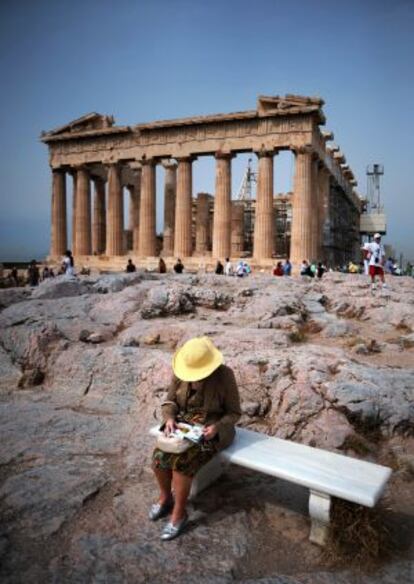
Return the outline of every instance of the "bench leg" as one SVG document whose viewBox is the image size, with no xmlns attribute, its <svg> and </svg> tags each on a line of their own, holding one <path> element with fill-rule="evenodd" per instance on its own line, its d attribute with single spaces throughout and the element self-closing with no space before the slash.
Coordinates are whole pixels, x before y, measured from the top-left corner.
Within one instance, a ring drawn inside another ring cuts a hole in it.
<svg viewBox="0 0 414 584">
<path fill-rule="evenodd" d="M 324 546 L 327 540 L 329 529 L 330 516 L 331 498 L 330 496 L 320 492 L 312 490 L 310 490 L 309 506 L 309 510 L 311 521 L 310 541 L 319 545 Z"/>
<path fill-rule="evenodd" d="M 190 493 L 190 500 L 194 499 L 198 494 L 209 486 L 219 478 L 229 464 L 219 453 L 215 456 L 197 472 L 193 480 Z"/>
</svg>

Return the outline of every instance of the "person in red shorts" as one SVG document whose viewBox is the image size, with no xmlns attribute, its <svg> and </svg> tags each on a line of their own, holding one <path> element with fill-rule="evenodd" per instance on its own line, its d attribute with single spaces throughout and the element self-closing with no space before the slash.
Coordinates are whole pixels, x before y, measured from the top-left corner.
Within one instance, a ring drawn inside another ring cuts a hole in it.
<svg viewBox="0 0 414 584">
<path fill-rule="evenodd" d="M 384 275 L 384 271 L 385 251 L 383 246 L 381 242 L 381 236 L 378 232 L 374 236 L 374 241 L 369 243 L 364 246 L 364 249 L 367 253 L 368 258 L 369 262 L 369 273 L 371 280 L 371 288 L 374 290 L 376 286 L 375 280 L 377 275 L 382 283 L 382 287 L 386 287 Z"/>
</svg>

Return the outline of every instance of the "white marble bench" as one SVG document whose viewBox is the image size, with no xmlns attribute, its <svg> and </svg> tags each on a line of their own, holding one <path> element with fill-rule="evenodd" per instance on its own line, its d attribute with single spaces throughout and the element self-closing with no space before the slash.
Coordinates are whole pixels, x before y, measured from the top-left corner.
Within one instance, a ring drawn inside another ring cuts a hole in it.
<svg viewBox="0 0 414 584">
<path fill-rule="evenodd" d="M 251 469 L 301 485 L 310 489 L 309 510 L 311 518 L 310 540 L 321 545 L 325 543 L 328 532 L 330 516 L 331 496 L 339 498 L 369 507 L 373 507 L 379 499 L 392 472 L 390 468 L 312 447 L 262 434 L 237 427 L 234 442 L 200 470 L 192 484 L 191 499 L 216 480 L 230 463 Z M 157 427 L 151 429 L 150 434 L 156 435 Z"/>
</svg>

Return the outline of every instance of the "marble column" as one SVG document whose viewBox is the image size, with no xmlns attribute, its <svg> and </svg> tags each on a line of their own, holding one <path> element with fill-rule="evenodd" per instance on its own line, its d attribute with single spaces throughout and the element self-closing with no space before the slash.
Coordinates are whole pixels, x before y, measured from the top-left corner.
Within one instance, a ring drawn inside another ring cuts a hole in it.
<svg viewBox="0 0 414 584">
<path fill-rule="evenodd" d="M 311 231 L 311 243 L 310 260 L 320 261 L 320 243 L 321 239 L 320 235 L 319 212 L 319 160 L 313 155 L 312 164 L 312 201 L 311 224 L 312 224 Z"/>
<path fill-rule="evenodd" d="M 273 157 L 274 153 L 270 151 L 261 151 L 257 153 L 259 159 L 257 192 L 255 218 L 253 257 L 259 261 L 263 259 L 271 258 L 274 250 L 274 226 L 275 222 L 274 218 L 273 197 Z"/>
<path fill-rule="evenodd" d="M 106 255 L 111 256 L 118 256 L 124 254 L 124 211 L 123 192 L 121 176 L 121 166 L 116 163 L 108 165 L 108 200 L 107 223 Z"/>
<path fill-rule="evenodd" d="M 174 253 L 175 257 L 188 257 L 192 255 L 192 165 L 193 157 L 178 158 L 177 181 L 175 220 L 174 247 Z"/>
<path fill-rule="evenodd" d="M 70 169 L 70 173 L 72 177 L 72 232 L 71 237 L 72 255 L 76 255 L 77 251 L 76 242 L 76 211 L 77 189 L 77 173 L 75 169 Z"/>
<path fill-rule="evenodd" d="M 296 269 L 299 267 L 303 259 L 311 260 L 312 250 L 312 214 L 314 210 L 312 206 L 312 148 L 307 146 L 296 149 L 294 191 L 292 203 L 292 216 L 291 239 L 290 258 Z"/>
<path fill-rule="evenodd" d="M 55 256 L 60 256 L 64 254 L 67 248 L 67 225 L 66 202 L 66 177 L 65 172 L 59 169 L 54 169 L 52 172 L 52 211 L 51 234 L 51 246 L 50 255 Z"/>
<path fill-rule="evenodd" d="M 232 217 L 231 240 L 231 257 L 240 257 L 240 253 L 244 251 L 244 202 L 232 201 Z"/>
<path fill-rule="evenodd" d="M 77 168 L 76 211 L 75 215 L 76 219 L 76 251 L 77 255 L 90 255 L 92 250 L 91 231 L 91 208 L 90 185 L 90 178 L 88 170 L 83 167 Z"/>
<path fill-rule="evenodd" d="M 319 203 L 318 207 L 319 223 L 320 234 L 319 245 L 319 257 L 322 262 L 327 260 L 325 249 L 330 245 L 330 172 L 326 167 L 322 166 L 319 170 Z"/>
<path fill-rule="evenodd" d="M 156 162 L 152 159 L 146 159 L 141 161 L 142 165 L 141 186 L 140 211 L 139 220 L 139 255 L 143 257 L 147 256 L 151 257 L 156 255 Z"/>
<path fill-rule="evenodd" d="M 106 245 L 106 209 L 105 186 L 105 181 L 101 178 L 96 177 L 93 179 L 94 183 L 94 195 L 93 210 L 92 233 L 92 253 L 95 255 L 100 255 L 105 253 Z"/>
<path fill-rule="evenodd" d="M 197 254 L 204 255 L 209 251 L 210 239 L 210 213 L 209 208 L 210 196 L 206 193 L 198 193 L 197 200 L 196 223 L 196 246 L 195 250 Z"/>
<path fill-rule="evenodd" d="M 177 164 L 173 161 L 166 161 L 162 163 L 165 170 L 164 195 L 164 221 L 163 244 L 163 255 L 170 258 L 174 253 L 174 242 L 175 220 L 176 195 L 177 179 Z"/>
<path fill-rule="evenodd" d="M 216 153 L 216 174 L 213 228 L 213 244 L 212 255 L 213 259 L 220 259 L 222 260 L 231 255 L 231 160 L 233 155 L 229 153 L 221 153 Z"/>
</svg>

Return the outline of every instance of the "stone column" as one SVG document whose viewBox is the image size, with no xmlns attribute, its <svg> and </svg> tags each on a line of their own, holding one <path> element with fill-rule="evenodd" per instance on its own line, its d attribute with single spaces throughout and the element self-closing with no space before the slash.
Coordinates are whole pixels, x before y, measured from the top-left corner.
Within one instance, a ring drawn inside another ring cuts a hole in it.
<svg viewBox="0 0 414 584">
<path fill-rule="evenodd" d="M 77 175 L 76 218 L 76 251 L 78 255 L 90 255 L 92 250 L 91 231 L 91 208 L 90 185 L 90 178 L 88 170 L 85 168 L 81 167 L 77 169 Z"/>
<path fill-rule="evenodd" d="M 72 177 L 72 231 L 71 238 L 72 254 L 75 255 L 77 254 L 76 239 L 76 211 L 77 189 L 77 173 L 75 169 L 71 169 L 70 173 Z"/>
<path fill-rule="evenodd" d="M 64 254 L 67 248 L 67 230 L 66 207 L 66 177 L 65 172 L 59 169 L 54 169 L 52 172 L 52 199 L 51 234 L 51 244 L 50 255 L 55 256 L 60 256 Z"/>
<path fill-rule="evenodd" d="M 231 253 L 232 257 L 240 257 L 240 253 L 244 251 L 244 202 L 232 201 L 232 218 L 231 241 Z"/>
<path fill-rule="evenodd" d="M 106 211 L 105 188 L 105 181 L 100 178 L 96 177 L 92 180 L 94 181 L 94 196 L 93 211 L 92 234 L 92 253 L 95 255 L 100 255 L 105 253 L 106 245 Z"/>
<path fill-rule="evenodd" d="M 312 207 L 312 148 L 306 146 L 297 149 L 296 156 L 294 186 L 294 191 L 292 203 L 292 219 L 290 259 L 297 269 L 304 258 L 310 261 L 312 252 L 312 214 L 314 210 Z"/>
<path fill-rule="evenodd" d="M 212 255 L 213 259 L 223 259 L 231 255 L 231 164 L 232 154 L 220 152 L 216 154 L 216 182 L 214 208 L 213 243 Z"/>
<path fill-rule="evenodd" d="M 319 242 L 320 246 L 319 251 L 320 255 L 319 256 L 321 261 L 327 261 L 326 249 L 330 244 L 330 173 L 328 169 L 322 166 L 319 170 L 319 201 L 318 210 L 319 220 L 320 238 Z"/>
<path fill-rule="evenodd" d="M 274 220 L 273 197 L 273 152 L 269 151 L 261 151 L 257 153 L 259 159 L 258 178 L 255 218 L 254 236 L 253 257 L 259 261 L 263 259 L 271 258 L 274 250 Z"/>
<path fill-rule="evenodd" d="M 312 225 L 311 230 L 311 245 L 310 260 L 320 261 L 320 244 L 321 238 L 320 234 L 319 211 L 319 160 L 313 155 L 312 164 L 312 206 L 311 221 Z"/>
<path fill-rule="evenodd" d="M 189 257 L 192 253 L 192 164 L 193 158 L 188 157 L 178 159 L 177 180 L 176 205 L 175 216 L 174 251 L 175 257 Z"/>
<path fill-rule="evenodd" d="M 197 200 L 196 225 L 196 248 L 195 250 L 197 254 L 204 255 L 208 252 L 210 240 L 210 223 L 209 202 L 210 198 L 207 193 L 198 193 Z"/>
<path fill-rule="evenodd" d="M 151 257 L 156 255 L 156 164 L 154 159 L 146 159 L 141 161 L 142 165 L 141 192 L 140 207 L 139 230 L 139 255 L 143 257 L 147 256 Z"/>
<path fill-rule="evenodd" d="M 111 256 L 118 256 L 124 254 L 124 236 L 123 232 L 124 226 L 124 215 L 123 192 L 121 177 L 121 168 L 119 164 L 115 163 L 108 166 L 108 199 L 107 230 L 106 255 Z"/>
<path fill-rule="evenodd" d="M 163 245 L 163 255 L 170 258 L 174 253 L 174 242 L 175 220 L 176 195 L 177 177 L 177 164 L 173 161 L 166 161 L 162 163 L 165 170 L 164 197 L 164 222 Z"/>
</svg>

